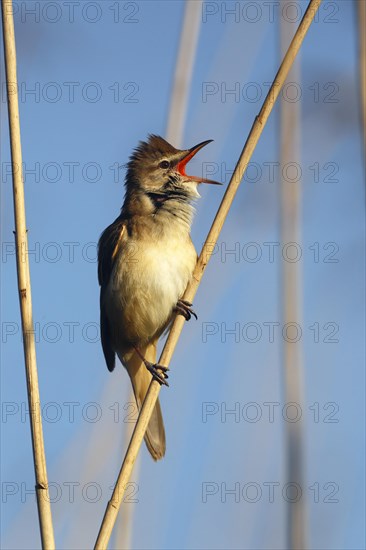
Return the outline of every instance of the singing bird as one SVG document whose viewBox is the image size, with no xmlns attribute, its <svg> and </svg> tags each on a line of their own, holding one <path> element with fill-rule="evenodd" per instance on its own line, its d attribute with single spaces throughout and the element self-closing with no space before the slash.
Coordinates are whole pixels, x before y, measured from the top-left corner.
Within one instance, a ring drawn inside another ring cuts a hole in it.
<svg viewBox="0 0 366 550">
<path fill-rule="evenodd" d="M 137 405 L 140 409 L 152 377 L 166 385 L 166 368 L 156 364 L 156 348 L 158 339 L 168 327 L 177 313 L 182 314 L 188 321 L 194 314 L 190 304 L 181 299 L 194 270 L 197 258 L 196 251 L 190 237 L 190 231 L 194 209 L 192 203 L 200 196 L 197 190 L 198 183 L 220 184 L 214 180 L 186 175 L 186 165 L 198 151 L 213 140 L 205 141 L 187 150 L 177 150 L 160 136 L 150 135 L 147 141 L 141 142 L 131 156 L 127 165 L 124 202 L 119 216 L 101 235 L 98 246 L 98 275 L 100 287 L 100 315 L 102 347 L 108 369 L 113 372 L 116 354 L 130 376 Z M 166 446 L 165 432 L 159 399 L 153 411 L 145 436 L 146 445 L 154 461 L 164 457 Z"/>
</svg>

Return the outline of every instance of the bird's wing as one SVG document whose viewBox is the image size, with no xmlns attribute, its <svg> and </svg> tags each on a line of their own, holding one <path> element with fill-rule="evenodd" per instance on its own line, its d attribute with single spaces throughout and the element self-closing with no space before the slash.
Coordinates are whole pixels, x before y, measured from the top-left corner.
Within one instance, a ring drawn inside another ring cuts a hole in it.
<svg viewBox="0 0 366 550">
<path fill-rule="evenodd" d="M 104 293 L 110 279 L 118 249 L 121 244 L 126 231 L 125 221 L 118 217 L 110 226 L 106 228 L 99 239 L 98 248 L 98 279 L 101 287 L 100 296 L 100 325 L 102 346 L 107 366 L 110 371 L 113 371 L 115 364 L 115 351 L 112 344 L 111 332 L 108 319 L 106 314 L 104 300 Z"/>
<path fill-rule="evenodd" d="M 107 286 L 112 272 L 117 251 L 124 235 L 126 231 L 125 221 L 118 217 L 111 225 L 106 228 L 99 239 L 98 248 L 98 277 L 99 283 L 102 288 Z"/>
</svg>

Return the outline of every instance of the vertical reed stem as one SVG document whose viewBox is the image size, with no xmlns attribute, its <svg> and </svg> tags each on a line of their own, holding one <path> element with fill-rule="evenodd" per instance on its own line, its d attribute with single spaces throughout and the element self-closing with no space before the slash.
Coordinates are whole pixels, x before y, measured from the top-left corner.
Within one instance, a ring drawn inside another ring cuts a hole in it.
<svg viewBox="0 0 366 550">
<path fill-rule="evenodd" d="M 363 135 L 364 156 L 366 152 L 366 0 L 358 0 L 357 4 L 358 10 L 357 10 L 359 33 L 359 70 L 360 92 L 361 116 L 361 123 Z"/>
<path fill-rule="evenodd" d="M 166 133 L 166 139 L 176 147 L 180 148 L 182 143 L 187 107 L 197 45 L 199 36 L 202 5 L 202 0 L 186 0 L 185 5 L 185 11 L 178 52 L 169 112 Z"/>
<path fill-rule="evenodd" d="M 26 223 L 20 130 L 16 62 L 16 54 L 12 0 L 2 0 L 2 18 L 6 73 L 8 104 L 13 186 L 17 272 L 23 339 L 28 397 L 36 484 L 36 491 L 42 548 L 49 550 L 55 549 L 51 510 L 48 489 L 48 484 L 43 436 L 36 358 L 34 330 L 32 315 L 32 306 Z"/>
<path fill-rule="evenodd" d="M 301 203 L 301 180 L 289 182 L 285 176 L 287 168 L 291 165 L 300 166 L 300 129 L 301 115 L 300 102 L 290 102 L 288 98 L 282 98 L 280 103 L 281 107 L 280 127 L 281 161 L 281 233 L 282 247 L 292 242 L 300 243 L 301 237 L 300 233 Z M 284 398 L 286 403 L 297 403 L 303 408 L 303 371 L 301 342 L 283 341 L 283 372 Z M 300 267 L 299 262 L 284 261 L 282 265 L 282 286 L 283 324 L 287 326 L 292 323 L 296 323 L 301 326 L 301 299 L 302 293 Z M 305 487 L 304 480 L 303 423 L 299 422 L 293 423 L 287 421 L 286 426 L 285 474 L 287 483 L 296 483 L 301 487 Z M 307 548 L 306 536 L 307 532 L 307 526 L 306 502 L 304 496 L 296 502 L 286 501 L 287 541 L 287 547 L 296 550 Z M 291 38 L 293 25 L 281 17 L 280 31 L 281 37 L 281 55 L 284 55 Z M 300 84 L 301 77 L 299 57 L 297 57 L 286 80 Z M 287 4 L 288 0 L 282 0 L 282 4 Z"/>
</svg>

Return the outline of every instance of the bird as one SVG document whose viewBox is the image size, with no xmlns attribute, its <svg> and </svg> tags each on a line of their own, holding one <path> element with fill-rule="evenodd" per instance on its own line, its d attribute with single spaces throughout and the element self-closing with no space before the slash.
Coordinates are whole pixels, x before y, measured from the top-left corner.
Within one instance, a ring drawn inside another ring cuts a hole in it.
<svg viewBox="0 0 366 550">
<path fill-rule="evenodd" d="M 146 141 L 141 141 L 133 151 L 126 166 L 125 195 L 120 214 L 101 234 L 98 244 L 98 278 L 100 286 L 100 320 L 102 349 L 109 372 L 114 370 L 116 354 L 127 371 L 131 381 L 137 406 L 140 410 L 152 378 L 167 386 L 167 368 L 156 364 L 157 343 L 162 334 L 168 329 L 177 314 L 182 314 L 188 321 L 192 316 L 197 317 L 190 303 L 181 299 L 192 276 L 197 260 L 197 254 L 190 236 L 195 201 L 200 197 L 197 188 L 200 183 L 221 184 L 216 181 L 186 174 L 186 164 L 204 147 L 213 141 L 204 141 L 189 149 L 178 150 L 158 135 L 150 134 Z M 166 438 L 160 402 L 157 400 L 144 437 L 147 448 L 154 460 L 160 460 L 166 453 Z"/>
</svg>

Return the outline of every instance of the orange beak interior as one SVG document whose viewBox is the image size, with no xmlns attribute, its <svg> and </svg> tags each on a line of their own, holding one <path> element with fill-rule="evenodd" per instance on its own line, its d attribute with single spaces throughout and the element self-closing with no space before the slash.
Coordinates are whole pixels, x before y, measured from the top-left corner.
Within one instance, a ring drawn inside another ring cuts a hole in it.
<svg viewBox="0 0 366 550">
<path fill-rule="evenodd" d="M 197 153 L 201 149 L 205 146 L 214 140 L 208 140 L 203 142 L 202 142 L 195 146 L 191 148 L 183 158 L 183 159 L 178 162 L 176 166 L 176 170 L 183 176 L 189 179 L 191 179 L 197 183 L 209 183 L 214 184 L 221 185 L 221 183 L 216 181 L 187 175 L 185 170 L 188 163 Z"/>
<path fill-rule="evenodd" d="M 202 146 L 201 147 L 197 146 L 196 148 L 190 149 L 188 154 L 178 163 L 176 167 L 178 172 L 182 175 L 185 176 L 187 175 L 185 171 L 186 166 L 191 159 L 192 159 Z"/>
</svg>

